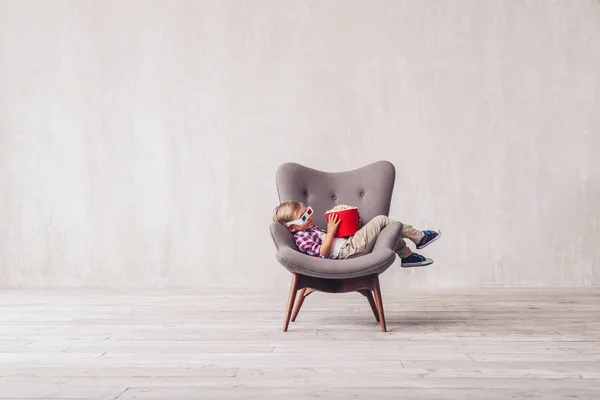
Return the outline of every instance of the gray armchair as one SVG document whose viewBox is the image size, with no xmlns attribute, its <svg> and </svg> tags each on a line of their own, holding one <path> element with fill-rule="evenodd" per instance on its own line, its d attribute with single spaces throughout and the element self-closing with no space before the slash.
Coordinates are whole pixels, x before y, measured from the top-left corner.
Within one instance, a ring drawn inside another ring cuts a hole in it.
<svg viewBox="0 0 600 400">
<path fill-rule="evenodd" d="M 279 263 L 292 273 L 292 281 L 283 330 L 287 331 L 290 319 L 294 322 L 306 296 L 315 291 L 334 293 L 358 292 L 366 297 L 382 331 L 386 332 L 386 326 L 381 293 L 378 276 L 394 263 L 397 255 L 393 250 L 402 229 L 402 224 L 397 222 L 387 226 L 380 234 L 372 253 L 345 260 L 323 259 L 309 256 L 299 251 L 290 232 L 282 224 L 272 223 L 270 229 L 277 250 L 276 257 Z M 276 175 L 277 186 L 280 202 L 292 200 L 300 201 L 314 208 L 313 219 L 316 224 L 324 229 L 327 225 L 324 213 L 338 204 L 354 205 L 359 208 L 361 222 L 367 222 L 377 215 L 388 215 L 395 181 L 395 168 L 389 161 L 379 161 L 356 170 L 334 173 L 329 173 L 316 170 L 294 163 L 286 163 L 280 166 Z M 298 289 L 300 294 L 294 308 Z"/>
</svg>

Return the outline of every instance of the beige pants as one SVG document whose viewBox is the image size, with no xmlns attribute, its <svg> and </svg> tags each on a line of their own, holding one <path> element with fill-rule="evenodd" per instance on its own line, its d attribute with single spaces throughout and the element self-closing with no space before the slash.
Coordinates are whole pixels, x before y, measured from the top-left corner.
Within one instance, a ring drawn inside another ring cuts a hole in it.
<svg viewBox="0 0 600 400">
<path fill-rule="evenodd" d="M 349 237 L 347 241 L 340 250 L 339 259 L 344 259 L 361 255 L 366 254 L 371 252 L 382 230 L 390 223 L 395 221 L 387 216 L 379 215 L 366 224 L 351 237 Z M 394 250 L 401 258 L 409 256 L 412 252 L 403 239 L 407 238 L 416 244 L 419 243 L 423 236 L 422 232 L 407 224 L 403 224 L 403 228 L 400 236 Z"/>
</svg>

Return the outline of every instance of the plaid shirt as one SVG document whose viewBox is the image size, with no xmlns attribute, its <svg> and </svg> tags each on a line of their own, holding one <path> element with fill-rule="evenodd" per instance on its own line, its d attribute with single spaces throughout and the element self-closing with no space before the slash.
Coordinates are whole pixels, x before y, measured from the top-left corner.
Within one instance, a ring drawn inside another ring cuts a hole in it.
<svg viewBox="0 0 600 400">
<path fill-rule="evenodd" d="M 317 232 L 325 233 L 327 232 L 320 228 L 315 225 L 313 229 L 295 232 L 294 239 L 297 246 L 301 251 L 311 256 L 323 258 L 327 258 L 319 254 L 322 243 L 322 239 Z"/>
</svg>

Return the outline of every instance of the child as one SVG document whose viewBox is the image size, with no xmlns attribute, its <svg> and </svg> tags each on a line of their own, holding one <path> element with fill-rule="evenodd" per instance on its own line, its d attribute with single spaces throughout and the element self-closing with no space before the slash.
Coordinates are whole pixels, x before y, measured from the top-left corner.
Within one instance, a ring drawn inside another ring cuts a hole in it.
<svg viewBox="0 0 600 400">
<path fill-rule="evenodd" d="M 338 216 L 333 214 L 328 217 L 327 232 L 312 223 L 312 208 L 300 202 L 294 201 L 288 201 L 279 205 L 274 211 L 273 221 L 286 226 L 289 231 L 293 233 L 296 244 L 303 253 L 320 258 L 345 259 L 369 253 L 371 252 L 380 233 L 387 224 L 395 221 L 383 215 L 376 216 L 353 235 L 347 238 L 338 238 L 334 237 L 340 222 Z M 437 230 L 430 230 L 420 231 L 404 223 L 400 237 L 394 250 L 401 259 L 401 267 L 418 267 L 432 264 L 433 260 L 412 252 L 402 239 L 407 238 L 415 243 L 418 249 L 423 248 L 439 238 L 441 231 Z"/>
</svg>

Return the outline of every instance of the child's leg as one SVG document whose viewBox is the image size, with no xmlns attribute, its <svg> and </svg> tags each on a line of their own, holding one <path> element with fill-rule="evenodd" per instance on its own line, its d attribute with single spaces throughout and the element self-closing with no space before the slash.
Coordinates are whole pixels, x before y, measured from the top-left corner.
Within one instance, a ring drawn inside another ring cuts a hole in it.
<svg viewBox="0 0 600 400">
<path fill-rule="evenodd" d="M 394 253 L 395 251 L 401 258 L 405 258 L 411 255 L 413 253 L 412 252 L 402 237 L 400 237 L 394 249 Z"/>
<path fill-rule="evenodd" d="M 416 229 L 410 225 L 406 224 L 403 224 L 403 229 L 401 234 L 401 238 L 405 238 L 410 240 L 417 245 L 417 249 L 421 249 L 429 245 L 438 239 L 441 234 L 441 230 L 425 230 L 423 231 Z"/>
<path fill-rule="evenodd" d="M 416 229 L 410 225 L 406 224 L 403 223 L 403 228 L 401 234 L 401 238 L 406 238 L 412 241 L 413 243 L 418 244 L 421 240 L 423 236 L 423 232 L 417 229 Z"/>
<path fill-rule="evenodd" d="M 355 235 L 349 238 L 346 246 L 340 250 L 339 259 L 345 259 L 349 257 L 370 253 L 372 250 L 382 230 L 390 223 L 396 221 L 386 216 L 380 215 L 371 220 L 355 233 Z M 420 241 L 422 236 L 422 232 L 409 225 L 403 225 L 403 229 L 394 250 L 401 258 L 408 257 L 412 252 L 405 242 L 403 238 L 407 238 L 416 243 Z"/>
<path fill-rule="evenodd" d="M 395 249 L 394 251 L 401 257 L 401 264 L 403 268 L 414 267 L 420 267 L 430 265 L 434 261 L 417 253 L 413 253 L 407 245 L 404 239 L 408 239 L 415 243 L 417 247 L 426 236 L 422 231 L 416 229 L 410 225 L 406 224 L 403 224 L 403 229 Z"/>
<path fill-rule="evenodd" d="M 371 220 L 356 232 L 354 236 L 348 238 L 348 242 L 346 244 L 340 251 L 339 258 L 343 259 L 364 254 L 371 252 L 381 231 L 387 226 L 390 220 L 387 216 L 379 215 Z"/>
<path fill-rule="evenodd" d="M 410 240 L 417 245 L 421 240 L 424 234 L 419 230 L 415 228 L 410 225 L 403 223 L 403 228 L 400 236 L 394 250 L 401 258 L 405 258 L 411 255 L 413 253 L 410 249 L 406 244 L 404 240 L 405 238 Z M 393 222 L 396 220 L 389 218 L 389 222 Z"/>
</svg>

